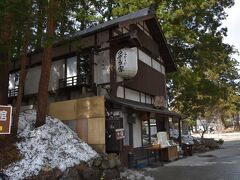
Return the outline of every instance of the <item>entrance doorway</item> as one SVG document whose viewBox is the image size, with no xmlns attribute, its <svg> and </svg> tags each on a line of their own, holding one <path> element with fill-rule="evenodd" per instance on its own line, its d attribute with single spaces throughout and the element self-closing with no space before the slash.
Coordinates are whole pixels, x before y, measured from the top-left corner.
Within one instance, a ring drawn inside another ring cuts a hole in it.
<svg viewBox="0 0 240 180">
<path fill-rule="evenodd" d="M 105 135 L 106 141 L 106 152 L 109 153 L 118 153 L 122 151 L 123 144 L 123 140 L 117 140 L 116 133 L 116 129 L 120 129 L 123 128 L 123 119 L 121 117 L 117 116 L 108 116 L 110 117 L 106 117 L 106 137 Z"/>
</svg>

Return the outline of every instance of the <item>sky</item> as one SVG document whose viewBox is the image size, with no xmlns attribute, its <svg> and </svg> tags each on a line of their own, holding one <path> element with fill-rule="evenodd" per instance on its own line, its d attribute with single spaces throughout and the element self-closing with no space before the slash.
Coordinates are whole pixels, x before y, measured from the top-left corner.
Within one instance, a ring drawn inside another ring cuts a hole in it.
<svg viewBox="0 0 240 180">
<path fill-rule="evenodd" d="M 240 16 L 240 0 L 235 0 L 235 5 L 228 9 L 226 9 L 226 11 L 228 15 L 227 19 L 223 21 L 223 27 L 227 27 L 228 29 L 228 36 L 224 38 L 224 42 L 230 44 L 230 45 L 234 45 L 237 50 L 238 48 L 239 54 L 240 52 Z M 238 55 L 234 55 L 233 57 L 237 59 L 240 63 L 240 56 Z"/>
</svg>

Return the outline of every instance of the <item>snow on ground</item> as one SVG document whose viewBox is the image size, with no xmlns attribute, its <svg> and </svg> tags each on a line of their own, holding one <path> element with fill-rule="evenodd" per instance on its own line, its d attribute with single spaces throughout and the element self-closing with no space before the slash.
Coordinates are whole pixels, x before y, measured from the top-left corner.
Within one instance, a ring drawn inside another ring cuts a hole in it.
<svg viewBox="0 0 240 180">
<path fill-rule="evenodd" d="M 212 133 L 208 133 L 204 134 L 204 138 L 213 138 L 217 140 L 222 139 L 226 142 L 231 141 L 239 141 L 240 133 L 240 132 L 223 133 L 219 133 L 216 132 Z M 197 137 L 201 137 L 201 134 L 197 133 L 196 133 L 191 136 Z"/>
<path fill-rule="evenodd" d="M 144 175 L 144 173 L 140 171 L 135 170 L 125 169 L 125 171 L 120 173 L 121 178 L 123 178 L 129 180 L 154 180 L 154 178 L 153 177 Z"/>
<path fill-rule="evenodd" d="M 89 162 L 98 155 L 91 147 L 80 139 L 78 137 L 75 132 L 74 132 L 59 120 L 50 117 L 46 117 L 46 124 L 38 128 L 34 129 L 34 125 L 36 120 L 36 112 L 32 110 L 28 110 L 23 113 L 21 113 L 19 121 L 19 132 L 18 136 L 24 140 L 16 144 L 24 158 L 21 160 L 12 164 L 4 171 L 11 179 L 15 180 L 19 179 L 23 179 L 27 177 L 37 175 L 41 169 L 48 167 L 53 168 L 57 167 L 62 171 L 69 167 L 71 167 L 82 162 Z"/>
<path fill-rule="evenodd" d="M 194 144 L 194 137 L 190 135 L 183 135 L 182 133 L 182 143 L 187 144 Z M 170 137 L 177 139 L 178 139 L 179 135 L 179 134 L 178 130 L 174 129 L 170 129 Z"/>
</svg>

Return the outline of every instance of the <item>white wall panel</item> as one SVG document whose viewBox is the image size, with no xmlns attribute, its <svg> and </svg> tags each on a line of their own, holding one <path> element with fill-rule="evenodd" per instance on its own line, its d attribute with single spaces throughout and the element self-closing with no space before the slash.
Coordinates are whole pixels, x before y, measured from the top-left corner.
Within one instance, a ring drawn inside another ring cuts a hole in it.
<svg viewBox="0 0 240 180">
<path fill-rule="evenodd" d="M 146 103 L 146 101 L 145 94 L 143 93 L 141 93 L 141 103 Z"/>
<path fill-rule="evenodd" d="M 97 84 L 109 83 L 110 81 L 110 63 L 109 50 L 104 51 L 100 52 L 96 55 L 94 55 L 94 82 Z"/>
<path fill-rule="evenodd" d="M 134 148 L 141 147 L 142 147 L 142 143 L 141 132 L 141 122 L 137 117 L 136 121 L 137 122 L 133 124 L 133 146 Z"/>
<path fill-rule="evenodd" d="M 124 79 L 118 75 L 115 76 L 117 77 L 116 80 L 118 82 L 122 82 Z"/>
<path fill-rule="evenodd" d="M 129 125 L 127 119 L 127 113 L 122 113 L 122 115 L 121 115 L 123 119 L 123 126 L 125 133 L 125 137 L 123 141 L 124 141 L 124 145 L 129 145 Z"/>
<path fill-rule="evenodd" d="M 40 77 L 41 70 L 41 66 L 37 66 L 39 67 L 36 67 L 28 69 L 27 74 L 25 85 L 24 95 L 25 93 L 25 95 L 34 94 L 38 92 L 38 88 Z"/>
<path fill-rule="evenodd" d="M 138 48 L 138 52 L 139 60 L 150 66 L 160 72 L 165 75 L 165 67 L 155 60 L 153 59 L 148 55 L 139 49 Z M 161 61 L 162 61 L 161 57 L 159 58 L 157 58 Z"/>
<path fill-rule="evenodd" d="M 162 72 L 165 76 L 165 68 L 166 67 L 162 66 Z"/>
<path fill-rule="evenodd" d="M 152 58 L 152 62 L 153 68 L 160 72 L 161 72 L 161 67 L 160 63 L 156 61 L 153 59 Z"/>
<path fill-rule="evenodd" d="M 124 88 L 121 86 L 120 85 L 117 89 L 117 97 L 124 98 Z"/>
<path fill-rule="evenodd" d="M 151 57 L 147 55 L 147 54 L 140 50 L 138 50 L 139 52 L 139 60 L 140 60 L 146 64 L 150 66 L 152 66 L 151 61 Z"/>
<path fill-rule="evenodd" d="M 132 89 L 125 88 L 125 98 L 131 100 L 140 102 L 140 96 L 138 91 L 130 90 Z"/>
<path fill-rule="evenodd" d="M 147 104 L 151 104 L 151 96 L 147 95 L 146 96 L 146 102 Z"/>
</svg>

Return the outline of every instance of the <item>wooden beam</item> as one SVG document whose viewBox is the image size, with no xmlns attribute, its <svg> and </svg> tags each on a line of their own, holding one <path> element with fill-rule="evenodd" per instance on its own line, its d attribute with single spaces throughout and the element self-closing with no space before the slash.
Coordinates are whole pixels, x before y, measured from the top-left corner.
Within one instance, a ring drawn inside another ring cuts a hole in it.
<svg viewBox="0 0 240 180">
<path fill-rule="evenodd" d="M 152 36 L 156 41 L 158 43 L 159 49 L 160 54 L 163 59 L 164 63 L 167 64 L 166 68 L 166 72 L 169 72 L 176 71 L 176 66 L 173 59 L 170 49 L 168 47 L 166 40 L 162 31 L 159 23 L 158 23 L 156 18 L 151 18 L 153 19 L 146 20 L 146 24 Z"/>
<path fill-rule="evenodd" d="M 182 142 L 181 135 L 182 137 L 181 132 L 181 119 L 179 117 L 178 122 L 178 127 L 179 135 L 178 139 L 180 147 L 182 144 Z"/>
<path fill-rule="evenodd" d="M 140 43 L 140 46 L 149 51 L 153 56 L 157 58 L 158 57 L 160 56 L 159 47 L 157 43 L 150 37 L 141 30 L 136 24 L 132 24 L 131 26 L 130 24 L 130 30 L 133 31 L 137 31 L 136 37 Z"/>
</svg>

